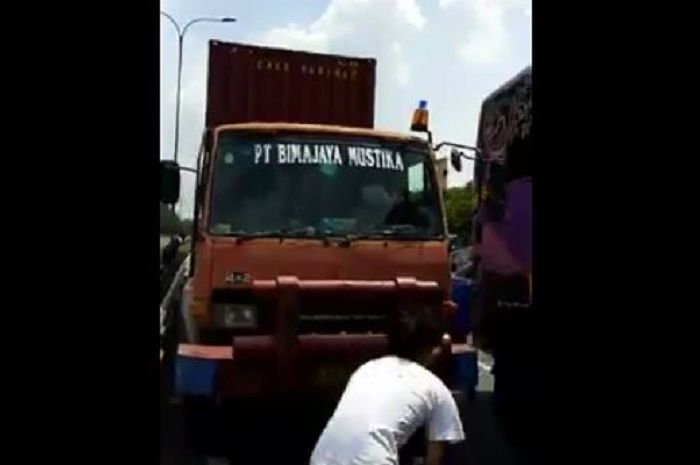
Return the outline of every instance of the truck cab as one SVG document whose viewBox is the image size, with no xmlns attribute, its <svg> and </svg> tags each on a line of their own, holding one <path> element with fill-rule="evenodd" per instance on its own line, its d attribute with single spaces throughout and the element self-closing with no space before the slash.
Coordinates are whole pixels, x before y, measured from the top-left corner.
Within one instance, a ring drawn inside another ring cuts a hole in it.
<svg viewBox="0 0 700 465">
<path fill-rule="evenodd" d="M 455 308 L 449 297 L 448 239 L 439 179 L 431 146 L 421 137 L 363 128 L 285 123 L 245 123 L 217 126 L 205 137 L 198 163 L 194 239 L 188 280 L 184 288 L 182 312 L 187 330 L 179 352 L 186 357 L 217 360 L 216 384 L 212 379 L 211 392 L 234 396 L 305 389 L 311 385 L 322 388 L 342 385 L 353 368 L 386 350 L 386 330 L 392 314 L 402 300 L 426 302 L 449 319 Z"/>
</svg>

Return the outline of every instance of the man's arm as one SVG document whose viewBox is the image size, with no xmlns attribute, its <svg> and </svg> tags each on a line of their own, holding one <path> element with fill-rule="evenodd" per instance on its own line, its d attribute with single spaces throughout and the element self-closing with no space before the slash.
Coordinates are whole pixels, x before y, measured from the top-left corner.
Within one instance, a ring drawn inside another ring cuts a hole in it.
<svg viewBox="0 0 700 465">
<path fill-rule="evenodd" d="M 425 465 L 441 465 L 442 458 L 444 454 L 445 442 L 439 441 L 429 441 L 427 447 L 427 451 L 426 456 Z"/>
<path fill-rule="evenodd" d="M 440 465 L 445 449 L 445 443 L 455 443 L 464 440 L 464 433 L 460 417 L 458 408 L 450 391 L 446 388 L 441 381 L 435 391 L 437 396 L 436 403 L 431 412 L 427 426 L 428 428 L 426 461 L 426 465 Z"/>
</svg>

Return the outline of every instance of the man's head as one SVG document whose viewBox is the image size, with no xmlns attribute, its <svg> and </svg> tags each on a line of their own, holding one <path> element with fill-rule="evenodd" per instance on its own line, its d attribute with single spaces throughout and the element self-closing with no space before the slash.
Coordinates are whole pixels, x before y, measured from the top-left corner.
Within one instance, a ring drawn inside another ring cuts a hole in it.
<svg viewBox="0 0 700 465">
<path fill-rule="evenodd" d="M 432 309 L 427 305 L 415 304 L 400 308 L 389 329 L 389 352 L 399 357 L 415 361 L 427 366 L 433 363 L 440 354 L 442 346 L 442 338 L 446 331 L 445 324 L 439 313 Z"/>
</svg>

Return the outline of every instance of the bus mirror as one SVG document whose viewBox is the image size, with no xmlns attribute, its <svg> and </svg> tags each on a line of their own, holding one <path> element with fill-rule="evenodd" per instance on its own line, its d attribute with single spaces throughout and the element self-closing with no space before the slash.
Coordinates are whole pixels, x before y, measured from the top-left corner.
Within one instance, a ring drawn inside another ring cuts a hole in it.
<svg viewBox="0 0 700 465">
<path fill-rule="evenodd" d="M 180 168 L 177 162 L 169 160 L 161 160 L 160 165 L 161 190 L 160 197 L 160 202 L 167 204 L 174 204 L 178 202 L 180 193 Z"/>
<path fill-rule="evenodd" d="M 453 167 L 456 171 L 461 172 L 462 168 L 461 158 L 461 154 L 458 150 L 454 149 L 452 149 L 450 157 L 451 163 Z"/>
</svg>

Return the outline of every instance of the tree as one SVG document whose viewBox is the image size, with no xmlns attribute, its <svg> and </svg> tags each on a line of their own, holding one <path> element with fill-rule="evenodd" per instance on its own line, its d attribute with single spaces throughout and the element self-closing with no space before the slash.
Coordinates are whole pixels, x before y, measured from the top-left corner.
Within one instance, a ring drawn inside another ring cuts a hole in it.
<svg viewBox="0 0 700 465">
<path fill-rule="evenodd" d="M 470 181 L 466 187 L 456 187 L 447 189 L 444 198 L 449 232 L 456 235 L 468 244 L 471 238 L 472 218 L 475 206 L 475 198 L 473 185 Z"/>
</svg>

